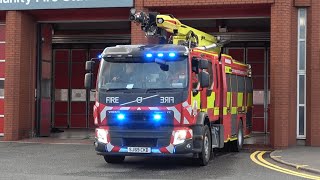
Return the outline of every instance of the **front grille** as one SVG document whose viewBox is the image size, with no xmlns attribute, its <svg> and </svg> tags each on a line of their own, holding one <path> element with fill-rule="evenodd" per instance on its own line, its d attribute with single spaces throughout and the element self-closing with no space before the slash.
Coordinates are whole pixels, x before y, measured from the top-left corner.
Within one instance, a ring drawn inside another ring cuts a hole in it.
<svg viewBox="0 0 320 180">
<path fill-rule="evenodd" d="M 118 146 L 141 147 L 161 147 L 169 145 L 173 128 L 173 124 L 174 118 L 173 111 L 141 111 L 129 111 L 107 111 L 107 124 L 109 127 L 109 131 L 112 145 Z M 154 113 L 160 113 L 162 116 L 161 121 L 156 122 L 152 119 Z M 117 116 L 119 113 L 124 114 L 125 118 L 122 120 L 117 119 Z"/>
<path fill-rule="evenodd" d="M 157 139 L 153 138 L 146 138 L 142 139 L 132 138 L 123 138 L 123 145 L 129 147 L 156 147 L 157 145 Z"/>
<path fill-rule="evenodd" d="M 108 111 L 107 114 L 107 125 L 112 126 L 117 126 L 122 129 L 135 130 L 139 129 L 141 130 L 145 129 L 148 130 L 155 129 L 159 129 L 165 127 L 171 127 L 173 126 L 173 122 L 174 116 L 172 111 Z M 155 114 L 161 114 L 161 120 L 156 122 L 153 118 L 154 113 Z M 121 121 L 117 119 L 117 115 L 121 113 L 125 115 L 125 119 L 121 120 Z"/>
</svg>

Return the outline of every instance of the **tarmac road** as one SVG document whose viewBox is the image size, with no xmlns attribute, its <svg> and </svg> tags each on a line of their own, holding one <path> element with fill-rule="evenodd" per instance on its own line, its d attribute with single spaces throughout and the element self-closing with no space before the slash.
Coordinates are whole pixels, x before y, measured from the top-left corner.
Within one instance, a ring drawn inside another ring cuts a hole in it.
<svg viewBox="0 0 320 180">
<path fill-rule="evenodd" d="M 274 180 L 279 179 L 300 179 L 300 178 L 274 171 L 258 165 L 251 161 L 250 157 L 250 153 L 245 152 L 235 153 L 220 153 L 211 161 L 209 165 L 205 167 L 201 167 L 194 165 L 192 160 L 188 159 L 151 158 L 141 157 L 127 157 L 123 164 L 106 164 L 102 156 L 96 156 L 93 145 L 54 145 L 26 143 L 6 143 L 0 142 L 0 179 L 39 179 L 43 180 L 54 179 L 144 179 L 246 179 L 270 179 Z"/>
</svg>

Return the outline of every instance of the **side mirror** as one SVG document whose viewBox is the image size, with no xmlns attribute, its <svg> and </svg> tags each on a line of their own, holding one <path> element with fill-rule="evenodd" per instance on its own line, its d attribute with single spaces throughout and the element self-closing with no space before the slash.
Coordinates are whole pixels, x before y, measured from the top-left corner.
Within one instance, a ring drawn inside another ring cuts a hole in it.
<svg viewBox="0 0 320 180">
<path fill-rule="evenodd" d="M 200 69 L 208 69 L 209 65 L 209 64 L 208 60 L 202 59 L 199 60 L 199 65 L 198 65 Z"/>
<path fill-rule="evenodd" d="M 94 68 L 94 61 L 86 61 L 85 70 L 88 72 L 93 72 Z"/>
<path fill-rule="evenodd" d="M 192 72 L 195 72 L 197 75 L 199 73 L 198 64 L 199 66 L 199 61 L 196 57 L 192 57 Z"/>
<path fill-rule="evenodd" d="M 208 72 L 203 71 L 202 70 L 199 74 L 200 87 L 203 88 L 208 88 L 209 86 L 210 80 L 210 76 Z"/>
<path fill-rule="evenodd" d="M 93 86 L 93 73 L 87 73 L 85 74 L 84 85 L 86 89 L 90 89 L 91 90 Z"/>
</svg>

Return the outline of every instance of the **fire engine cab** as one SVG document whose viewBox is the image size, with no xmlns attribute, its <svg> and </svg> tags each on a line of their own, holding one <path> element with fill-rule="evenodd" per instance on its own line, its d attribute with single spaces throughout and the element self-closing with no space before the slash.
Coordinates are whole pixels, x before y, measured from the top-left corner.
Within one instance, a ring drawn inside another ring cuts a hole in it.
<svg viewBox="0 0 320 180">
<path fill-rule="evenodd" d="M 253 92 L 250 65 L 239 63 L 230 56 L 221 53 L 220 49 L 223 44 L 218 38 L 182 24 L 171 15 L 163 15 L 156 13 L 137 12 L 133 9 L 130 14 L 130 19 L 138 23 L 148 36 L 161 36 L 165 31 L 173 34 L 168 44 L 142 45 L 121 45 L 113 47 L 106 47 L 98 61 L 86 61 L 85 87 L 89 89 L 93 88 L 93 65 L 99 61 L 99 71 L 96 79 L 96 101 L 93 108 L 94 114 L 94 120 L 97 127 L 95 131 L 95 149 L 98 154 L 103 156 L 107 163 L 118 163 L 123 161 L 126 156 L 157 156 L 188 157 L 194 158 L 201 165 L 207 165 L 213 155 L 213 148 L 223 148 L 227 143 L 233 150 L 238 151 L 242 148 L 244 137 L 250 134 L 251 130 L 252 110 L 252 98 Z"/>
</svg>

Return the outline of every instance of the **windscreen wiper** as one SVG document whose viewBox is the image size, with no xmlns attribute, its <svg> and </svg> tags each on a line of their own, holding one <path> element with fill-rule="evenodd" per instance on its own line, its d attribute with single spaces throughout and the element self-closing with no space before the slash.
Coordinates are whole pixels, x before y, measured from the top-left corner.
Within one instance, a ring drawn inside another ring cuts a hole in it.
<svg viewBox="0 0 320 180">
<path fill-rule="evenodd" d="M 144 91 L 144 89 L 138 88 L 116 88 L 108 89 L 107 89 L 104 88 L 99 90 L 103 90 L 105 92 L 113 92 L 117 91 L 122 92 L 122 91 L 127 92 L 137 92 L 137 90 L 141 90 Z"/>
<path fill-rule="evenodd" d="M 164 92 L 170 91 L 174 91 L 179 89 L 177 88 L 148 88 L 150 89 L 146 89 L 146 93 L 153 93 L 161 91 L 166 91 Z"/>
</svg>

